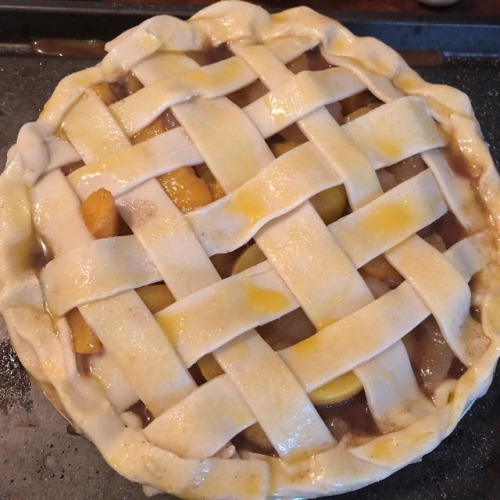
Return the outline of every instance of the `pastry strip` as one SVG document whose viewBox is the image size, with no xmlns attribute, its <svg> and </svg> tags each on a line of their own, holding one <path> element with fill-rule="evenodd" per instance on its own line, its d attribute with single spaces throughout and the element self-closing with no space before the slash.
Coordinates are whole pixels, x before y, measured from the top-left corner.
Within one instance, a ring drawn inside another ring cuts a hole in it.
<svg viewBox="0 0 500 500">
<path fill-rule="evenodd" d="M 119 127 L 115 127 L 115 122 L 107 107 L 104 103 L 93 91 L 89 89 L 80 98 L 66 115 L 63 126 L 63 130 L 85 163 L 89 163 L 130 146 L 129 141 L 123 130 Z M 92 127 L 87 126 L 87 120 L 92 118 L 93 123 Z M 91 147 L 85 147 L 91 144 Z"/>
<path fill-rule="evenodd" d="M 293 293 L 305 312 L 318 329 L 330 323 L 355 311 L 370 302 L 373 298 L 366 284 L 346 254 L 333 238 L 316 212 L 308 202 L 284 216 L 271 222 L 256 234 L 255 239 L 269 260 Z M 334 280 L 325 278 L 326 275 L 335 276 Z M 304 276 L 311 278 L 304 281 Z"/>
<path fill-rule="evenodd" d="M 350 72 L 336 67 L 317 72 L 303 71 L 288 80 L 282 85 L 273 89 L 264 96 L 245 107 L 244 109 L 261 133 L 263 137 L 268 138 L 322 106 L 349 97 L 362 91 L 366 87 Z"/>
<path fill-rule="evenodd" d="M 356 266 L 360 267 L 375 257 L 386 251 L 436 220 L 447 212 L 447 206 L 430 170 L 426 170 L 397 186 L 371 202 L 329 226 L 330 231 Z"/>
<path fill-rule="evenodd" d="M 470 184 L 470 180 L 455 173 L 454 172 L 449 162 L 441 150 L 433 150 L 422 153 L 422 157 L 425 162 L 432 171 L 444 198 L 451 212 L 455 215 L 462 226 L 467 229 L 470 233 L 474 233 L 484 229 L 485 225 L 484 221 L 485 217 L 479 208 L 473 193 L 469 188 Z"/>
<path fill-rule="evenodd" d="M 125 374 L 115 362 L 109 353 L 104 352 L 97 356 L 92 356 L 89 361 L 90 369 L 91 373 L 100 383 L 106 396 L 118 412 L 124 412 L 140 399 L 138 397 L 128 381 Z"/>
<path fill-rule="evenodd" d="M 362 382 L 370 409 L 379 429 L 383 433 L 388 433 L 405 427 L 432 413 L 435 409 L 433 404 L 420 390 L 405 347 L 402 341 L 398 341 L 369 361 L 361 364 L 356 368 L 355 373 Z"/>
<path fill-rule="evenodd" d="M 64 314 L 74 307 L 100 299 L 106 298 L 121 292 L 134 289 L 142 286 L 160 281 L 161 277 L 149 256 L 134 235 L 128 235 L 95 240 L 63 254 L 50 261 L 41 272 L 40 277 L 47 305 L 51 313 L 59 316 Z M 64 287 L 62 283 L 69 283 L 72 285 Z"/>
<path fill-rule="evenodd" d="M 404 97 L 383 105 L 360 117 L 349 122 L 342 126 L 344 131 L 370 162 L 375 169 L 394 164 L 413 155 L 445 145 L 445 141 L 440 135 L 436 126 L 424 101 L 416 97 Z"/>
<path fill-rule="evenodd" d="M 108 299 L 97 301 L 81 306 L 79 310 L 87 323 L 94 331 L 118 364 L 126 373 L 131 386 L 153 415 L 158 415 L 183 398 L 195 389 L 196 385 L 166 338 L 150 312 L 135 292 L 125 292 Z"/>
<path fill-rule="evenodd" d="M 464 364 L 468 364 L 469 359 L 465 339 L 462 332 L 465 321 L 469 314 L 471 295 L 466 279 L 462 278 L 458 270 L 448 261 L 444 255 L 416 235 L 407 240 L 403 245 L 397 246 L 386 252 L 386 256 L 389 261 L 415 289 L 435 318 L 446 341 L 455 354 Z M 426 265 L 417 264 L 417 257 L 425 261 Z"/>
<path fill-rule="evenodd" d="M 131 189 L 152 178 L 174 170 L 179 167 L 195 165 L 204 162 L 185 133 L 180 127 L 160 134 L 153 138 L 130 147 L 126 145 L 109 155 L 103 156 L 70 174 L 68 179 L 82 200 L 88 197 L 91 193 L 100 188 L 105 188 L 115 196 L 119 195 Z"/>
<path fill-rule="evenodd" d="M 185 217 L 176 208 L 159 183 L 155 180 L 150 180 L 117 198 L 117 206 L 121 215 L 145 248 L 156 266 L 161 276 L 175 297 L 182 298 L 204 287 L 219 281 L 220 277 L 193 232 Z M 165 252 L 163 249 L 171 246 L 184 249 L 177 252 Z"/>
<path fill-rule="evenodd" d="M 379 298 L 353 313 L 327 326 L 312 336 L 280 352 L 283 358 L 291 368 L 307 390 L 313 390 L 328 381 L 343 374 L 387 349 L 415 327 L 428 316 L 429 312 L 408 283 L 404 283 L 396 289 L 388 292 Z M 395 310 L 399 311 L 397 317 L 390 313 Z"/>
<path fill-rule="evenodd" d="M 292 461 L 311 451 L 315 453 L 331 447 L 335 444 L 335 440 L 315 409 L 295 376 L 286 366 L 275 351 L 255 332 L 249 331 L 232 342 L 214 351 L 214 355 L 224 370 L 243 396 L 279 455 Z M 258 362 L 248 362 L 248 358 L 255 358 Z M 290 409 L 293 403 L 293 413 L 285 411 Z M 288 395 L 292 396 L 294 400 L 288 400 Z M 267 391 L 261 390 L 264 385 Z M 269 384 L 270 379 L 273 383 Z"/>
<path fill-rule="evenodd" d="M 172 407 L 147 426 L 144 430 L 146 437 L 153 443 L 160 447 L 171 451 L 182 457 L 203 458 L 215 454 L 222 446 L 247 427 L 255 423 L 255 418 L 242 397 L 233 384 L 227 380 L 227 375 L 222 375 L 201 386 L 190 395 Z"/>
<path fill-rule="evenodd" d="M 310 143 L 305 143 L 281 156 L 240 187 L 216 202 L 187 214 L 187 218 L 209 255 L 229 252 L 242 246 L 262 227 L 271 220 L 294 208 L 319 192 L 341 183 L 340 178 L 331 170 L 322 157 Z"/>
<path fill-rule="evenodd" d="M 204 355 L 213 351 L 248 330 L 276 319 L 297 308 L 298 304 L 277 273 L 274 272 L 269 262 L 264 262 L 241 273 L 218 282 L 174 303 L 155 315 L 158 322 L 167 335 L 171 343 L 188 367 Z M 226 318 L 222 328 L 219 321 L 221 317 Z"/>
<path fill-rule="evenodd" d="M 212 98 L 226 95 L 248 85 L 257 77 L 244 62 L 236 57 L 232 57 L 204 67 L 199 67 L 193 62 L 193 69 L 189 71 L 170 74 L 167 78 L 160 80 L 111 105 L 110 109 L 129 136 L 134 135 L 150 123 L 169 107 L 197 96 Z M 180 56 L 164 53 L 152 57 L 156 62 L 167 68 L 172 68 L 172 59 Z"/>
<path fill-rule="evenodd" d="M 82 217 L 78 198 L 68 185 L 67 181 L 61 171 L 56 170 L 48 174 L 35 185 L 31 191 L 31 200 L 35 226 L 38 231 L 42 234 L 45 242 L 54 255 L 63 255 L 69 251 L 91 242 L 93 238 Z M 62 238 L 60 234 L 71 234 L 71 238 Z"/>
</svg>

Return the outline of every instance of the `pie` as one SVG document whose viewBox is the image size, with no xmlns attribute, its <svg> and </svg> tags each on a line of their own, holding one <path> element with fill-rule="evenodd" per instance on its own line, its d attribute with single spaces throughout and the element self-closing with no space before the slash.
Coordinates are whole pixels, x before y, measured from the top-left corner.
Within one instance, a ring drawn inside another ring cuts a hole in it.
<svg viewBox="0 0 500 500">
<path fill-rule="evenodd" d="M 148 494 L 165 491 L 183 498 L 229 498 L 310 497 L 347 492 L 382 479 L 432 450 L 450 433 L 470 406 L 489 386 L 500 351 L 498 236 L 500 210 L 499 179 L 467 97 L 455 88 L 424 82 L 393 50 L 375 39 L 356 37 L 337 22 L 302 6 L 271 15 L 256 5 L 232 1 L 213 4 L 185 21 L 166 16 L 151 18 L 107 44 L 107 54 L 99 64 L 64 78 L 35 122 L 23 125 L 0 180 L 1 213 L 0 242 L 1 311 L 22 364 L 76 429 L 93 441 L 110 466 L 132 481 L 140 482 Z"/>
</svg>

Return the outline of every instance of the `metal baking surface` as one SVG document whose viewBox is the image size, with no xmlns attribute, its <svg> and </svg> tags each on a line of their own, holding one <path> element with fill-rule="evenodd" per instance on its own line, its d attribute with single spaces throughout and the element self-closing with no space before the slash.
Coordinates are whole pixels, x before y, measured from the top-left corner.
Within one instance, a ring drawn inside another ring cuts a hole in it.
<svg viewBox="0 0 500 500">
<path fill-rule="evenodd" d="M 55 498 L 123 500 L 141 498 L 141 486 L 127 482 L 108 467 L 92 444 L 83 437 L 75 434 L 71 428 L 30 381 L 10 346 L 5 326 L 0 323 L 0 500 L 18 500 L 28 498 Z M 478 499 L 500 498 L 500 369 L 496 375 L 488 393 L 475 404 L 450 437 L 420 462 L 409 466 L 382 482 L 338 498 L 348 500 L 473 498 Z M 16 23 L 16 37 L 12 28 L 4 29 L 7 21 L 0 8 L 0 115 L 2 122 L 0 129 L 0 156 L 3 165 L 8 146 L 15 142 L 18 129 L 27 121 L 34 120 L 56 84 L 63 76 L 89 65 L 92 61 L 29 55 L 26 49 L 31 38 L 40 35 L 30 23 L 41 13 L 24 1 L 27 8 L 10 12 L 9 23 Z M 474 43 L 468 53 L 476 53 L 476 57 L 447 57 L 441 65 L 418 68 L 423 77 L 430 81 L 450 84 L 463 90 L 470 96 L 486 140 L 490 145 L 496 164 L 500 166 L 500 61 L 491 58 L 492 52 L 478 54 L 483 45 Z M 156 14 L 158 10 L 136 9 L 125 17 L 112 14 L 109 6 L 92 11 L 93 2 L 80 2 L 86 5 L 88 15 L 93 17 L 93 29 L 112 26 L 111 31 L 121 30 L 138 21 L 141 15 Z M 372 19 L 365 23 L 359 17 L 351 20 L 359 32 L 372 34 L 374 27 L 385 26 L 385 39 L 390 38 L 397 49 L 412 49 L 414 44 L 407 39 L 408 30 L 420 32 L 420 24 L 402 26 L 395 21 L 384 24 Z M 59 33 L 51 32 L 50 36 L 77 36 L 69 24 L 49 23 L 63 31 Z M 464 37 L 473 41 L 483 37 L 475 24 L 470 24 Z M 454 53 L 434 39 L 435 45 L 420 47 L 441 52 Z M 52 12 L 53 16 L 63 15 L 71 2 L 60 2 L 62 10 Z M 93 38 L 106 32 L 92 32 Z M 156 498 L 173 499 L 168 494 Z"/>
</svg>

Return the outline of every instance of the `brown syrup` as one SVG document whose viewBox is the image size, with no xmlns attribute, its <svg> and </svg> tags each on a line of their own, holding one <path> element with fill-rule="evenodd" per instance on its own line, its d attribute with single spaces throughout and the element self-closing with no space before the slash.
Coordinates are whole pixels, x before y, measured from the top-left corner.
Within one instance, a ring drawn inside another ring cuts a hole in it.
<svg viewBox="0 0 500 500">
<path fill-rule="evenodd" d="M 379 434 L 379 431 L 369 409 L 365 394 L 366 393 L 362 392 L 347 400 L 334 405 L 316 408 L 320 415 L 328 427 L 333 436 L 339 440 L 348 432 L 355 436 L 369 436 Z"/>
<path fill-rule="evenodd" d="M 61 39 L 48 39 L 37 39 L 32 41 L 30 45 L 33 53 L 41 55 L 73 58 L 80 59 L 102 59 L 106 53 L 104 49 L 104 42 L 97 40 L 83 40 Z"/>
<path fill-rule="evenodd" d="M 228 99 L 241 108 L 243 108 L 248 105 L 267 94 L 268 90 L 266 86 L 260 81 L 262 80 L 257 79 L 252 83 L 232 93 L 227 95 Z"/>
<path fill-rule="evenodd" d="M 71 424 L 67 424 L 66 430 L 67 432 L 67 434 L 74 436 L 79 436 L 80 434 Z"/>
<path fill-rule="evenodd" d="M 167 130 L 170 130 L 175 128 L 180 127 L 180 123 L 177 120 L 171 109 L 167 109 L 161 116 L 162 123 Z"/>
<path fill-rule="evenodd" d="M 445 60 L 443 53 L 437 51 L 427 50 L 402 50 L 398 52 L 403 58 L 408 65 L 414 67 L 431 67 L 441 66 L 444 64 Z"/>
<path fill-rule="evenodd" d="M 36 246 L 31 253 L 31 267 L 40 272 L 46 265 L 49 262 L 53 259 L 53 256 L 49 249 L 43 244 Z"/>
<path fill-rule="evenodd" d="M 118 215 L 118 236 L 122 236 L 134 234 L 132 230 L 121 216 L 122 215 Z"/>
<path fill-rule="evenodd" d="M 431 316 L 408 334 L 404 340 L 415 376 L 419 387 L 426 396 L 432 397 L 436 387 L 446 379 L 459 379 L 467 369 L 454 354 L 448 346 L 435 320 Z"/>
<path fill-rule="evenodd" d="M 206 380 L 202 374 L 197 363 L 196 363 L 190 367 L 188 371 L 197 385 L 200 386 L 207 382 L 206 381 Z"/>
<path fill-rule="evenodd" d="M 203 50 L 199 51 L 189 51 L 185 54 L 202 66 L 212 64 L 229 58 L 234 56 L 228 47 L 227 42 L 214 47 L 211 43 L 207 43 Z"/>
<path fill-rule="evenodd" d="M 210 257 L 212 263 L 221 277 L 224 279 L 232 275 L 232 271 L 234 264 L 236 260 L 239 256 L 244 251 L 246 247 L 243 247 L 230 253 L 224 254 L 216 254 Z"/>
<path fill-rule="evenodd" d="M 368 107 L 368 108 L 377 106 L 383 104 L 380 100 L 375 97 L 372 93 L 367 90 L 354 95 L 340 101 L 342 111 L 342 115 L 345 117 L 363 108 Z"/>
<path fill-rule="evenodd" d="M 17 252 L 17 256 L 21 264 L 26 267 L 34 270 L 37 274 L 44 268 L 47 263 L 53 259 L 53 254 L 42 239 L 36 235 L 29 238 L 29 240 L 18 245 Z"/>
<path fill-rule="evenodd" d="M 311 71 L 321 71 L 332 67 L 332 65 L 325 60 L 320 51 L 317 46 L 304 53 L 306 57 L 308 62 L 308 69 Z M 296 60 L 288 64 L 292 72 Z"/>
<path fill-rule="evenodd" d="M 465 372 L 468 368 L 456 357 L 454 357 L 447 375 L 447 378 L 452 379 L 458 380 Z"/>
<path fill-rule="evenodd" d="M 471 318 L 480 323 L 481 321 L 481 311 L 479 307 L 477 306 L 471 306 L 470 308 L 470 312 Z M 474 288 L 473 284 L 472 287 L 473 288 Z"/>
<path fill-rule="evenodd" d="M 434 223 L 435 232 L 441 236 L 445 244 L 446 248 L 449 248 L 460 241 L 468 235 L 465 229 L 460 223 L 454 214 L 450 210 Z"/>
<path fill-rule="evenodd" d="M 139 401 L 133 405 L 126 410 L 133 413 L 139 417 L 141 421 L 143 428 L 150 424 L 154 419 L 153 415 L 142 401 Z"/>
<path fill-rule="evenodd" d="M 91 355 L 85 354 L 75 353 L 75 359 L 78 372 L 83 375 L 87 375 L 91 373 L 90 363 L 90 359 Z"/>
<path fill-rule="evenodd" d="M 66 165 L 65 166 L 61 168 L 62 173 L 66 176 L 70 175 L 71 173 L 85 165 L 83 161 L 79 161 L 81 162 L 76 162 Z"/>
<path fill-rule="evenodd" d="M 280 350 L 295 344 L 314 334 L 316 330 L 314 326 L 301 308 L 299 308 L 271 322 L 256 328 L 257 331 L 266 342 L 275 350 Z"/>
<path fill-rule="evenodd" d="M 125 75 L 114 82 L 108 83 L 111 91 L 115 97 L 117 101 L 124 99 L 139 89 L 131 87 L 137 87 L 138 85 L 133 86 L 131 80 L 130 81 L 131 75 Z"/>
<path fill-rule="evenodd" d="M 252 437 L 254 433 L 253 430 L 257 428 L 258 424 L 255 425 L 243 431 L 233 438 L 232 441 L 237 449 L 244 449 L 251 452 L 269 456 L 277 457 L 279 455 L 271 443 L 263 433 L 263 432 L 260 428 L 258 433 L 262 435 L 255 439 Z"/>
<path fill-rule="evenodd" d="M 476 179 L 481 173 L 477 167 L 470 164 L 459 149 L 458 145 L 450 140 L 447 146 L 442 149 L 443 153 L 447 160 L 452 170 L 458 175 L 467 179 Z"/>
</svg>

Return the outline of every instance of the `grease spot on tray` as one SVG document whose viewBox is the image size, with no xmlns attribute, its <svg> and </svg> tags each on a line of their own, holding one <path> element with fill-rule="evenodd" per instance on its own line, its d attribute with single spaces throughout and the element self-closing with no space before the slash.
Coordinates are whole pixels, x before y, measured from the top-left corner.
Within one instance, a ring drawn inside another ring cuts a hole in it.
<svg viewBox="0 0 500 500">
<path fill-rule="evenodd" d="M 33 403 L 30 394 L 30 390 L 31 386 L 29 378 L 12 348 L 8 340 L 0 341 L 0 411 L 6 415 L 12 409 L 16 407 L 20 407 L 27 411 L 33 410 Z"/>
</svg>

